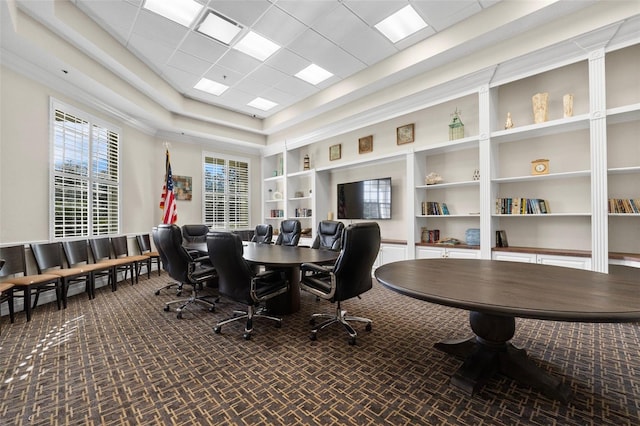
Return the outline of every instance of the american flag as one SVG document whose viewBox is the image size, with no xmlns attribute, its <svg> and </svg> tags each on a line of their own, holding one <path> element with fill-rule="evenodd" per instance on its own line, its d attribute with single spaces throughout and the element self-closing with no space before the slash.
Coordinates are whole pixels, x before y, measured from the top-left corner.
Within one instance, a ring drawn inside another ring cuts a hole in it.
<svg viewBox="0 0 640 426">
<path fill-rule="evenodd" d="M 177 222 L 177 210 L 171 168 L 169 156 L 169 152 L 167 149 L 166 154 L 166 173 L 160 201 L 160 208 L 163 212 L 162 219 L 162 223 L 167 224 L 172 224 Z"/>
</svg>

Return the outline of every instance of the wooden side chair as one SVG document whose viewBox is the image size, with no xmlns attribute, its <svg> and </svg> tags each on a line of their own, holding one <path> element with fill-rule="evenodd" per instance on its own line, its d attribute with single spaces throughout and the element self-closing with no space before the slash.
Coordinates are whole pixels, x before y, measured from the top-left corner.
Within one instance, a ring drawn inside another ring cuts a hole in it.
<svg viewBox="0 0 640 426">
<path fill-rule="evenodd" d="M 27 321 L 31 320 L 32 311 L 37 305 L 39 296 L 41 292 L 50 291 L 55 291 L 58 310 L 62 307 L 61 282 L 59 275 L 47 274 L 35 274 L 31 275 L 27 274 L 25 251 L 24 245 L 15 245 L 17 246 L 0 247 L 0 257 L 5 261 L 4 265 L 0 270 L 0 279 L 4 283 L 8 283 L 13 284 L 12 293 L 13 298 L 20 297 L 24 299 L 24 309 Z M 34 295 L 33 304 L 31 301 Z"/>
<path fill-rule="evenodd" d="M 134 262 L 127 259 L 118 259 L 112 258 L 112 247 L 109 237 L 101 237 L 94 239 L 90 239 L 89 244 L 94 261 L 99 264 L 107 264 L 112 265 L 115 269 L 115 273 L 112 285 L 113 292 L 117 290 L 117 278 L 118 272 L 124 272 L 124 280 L 126 281 L 128 273 L 131 272 L 131 283 L 134 284 Z"/>
<path fill-rule="evenodd" d="M 14 284 L 6 282 L 0 282 L 0 305 L 6 301 L 8 305 L 10 320 L 11 323 L 13 323 L 15 318 L 14 317 L 13 292 Z M 4 259 L 0 259 L 0 271 L 5 263 Z"/>
<path fill-rule="evenodd" d="M 92 290 L 95 297 L 95 286 L 96 278 L 105 277 L 106 275 L 108 284 L 113 289 L 115 277 L 115 266 L 107 263 L 89 263 L 88 244 L 87 240 L 76 240 L 74 241 L 66 241 L 62 242 L 63 250 L 69 267 L 73 267 L 82 268 L 89 271 L 93 274 L 92 281 L 94 285 Z"/>
<path fill-rule="evenodd" d="M 61 292 L 63 307 L 67 308 L 67 298 L 69 285 L 82 282 L 85 284 L 85 290 L 90 300 L 94 298 L 94 277 L 92 268 L 88 267 L 71 267 L 65 268 L 61 243 L 56 241 L 55 243 L 50 243 L 30 244 L 31 250 L 34 256 L 39 274 L 46 273 L 59 276 L 61 283 Z"/>
<path fill-rule="evenodd" d="M 149 279 L 152 265 L 155 260 L 156 263 L 159 277 L 161 274 L 162 268 L 161 266 L 160 255 L 158 251 L 153 251 L 151 245 L 150 238 L 149 234 L 136 235 L 136 239 L 140 253 L 142 255 L 147 257 L 147 263 L 143 266 L 147 266 L 147 274 Z"/>
<path fill-rule="evenodd" d="M 129 254 L 127 238 L 126 236 L 111 237 L 111 243 L 115 259 L 126 260 L 132 262 L 134 271 L 135 282 L 138 282 L 140 268 L 142 263 L 146 265 L 149 260 L 148 256 L 140 255 Z"/>
</svg>

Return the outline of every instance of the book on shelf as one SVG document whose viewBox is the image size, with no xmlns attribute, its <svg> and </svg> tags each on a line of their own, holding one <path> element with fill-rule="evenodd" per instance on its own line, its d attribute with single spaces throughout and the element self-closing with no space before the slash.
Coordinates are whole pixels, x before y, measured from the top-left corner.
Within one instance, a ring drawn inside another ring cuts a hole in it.
<svg viewBox="0 0 640 426">
<path fill-rule="evenodd" d="M 517 215 L 540 214 L 547 214 L 551 213 L 548 200 L 531 198 L 513 198 L 510 197 L 506 198 L 496 198 L 496 214 Z"/>
<path fill-rule="evenodd" d="M 608 201 L 608 213 L 625 213 L 627 214 L 640 213 L 640 198 L 634 199 L 624 199 L 610 198 Z"/>
<path fill-rule="evenodd" d="M 496 233 L 496 247 L 508 247 L 508 242 L 505 230 L 497 230 Z"/>
<path fill-rule="evenodd" d="M 421 202 L 421 209 L 422 215 L 450 215 L 448 207 L 445 203 L 429 201 Z"/>
</svg>

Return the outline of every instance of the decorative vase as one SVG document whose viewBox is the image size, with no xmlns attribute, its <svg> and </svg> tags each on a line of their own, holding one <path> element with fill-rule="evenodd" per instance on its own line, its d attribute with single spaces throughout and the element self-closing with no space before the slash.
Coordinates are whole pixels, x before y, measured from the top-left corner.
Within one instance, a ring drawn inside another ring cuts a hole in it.
<svg viewBox="0 0 640 426">
<path fill-rule="evenodd" d="M 464 125 L 461 120 L 459 116 L 461 112 L 456 109 L 452 115 L 452 120 L 449 126 L 449 140 L 452 140 L 464 138 Z"/>
<path fill-rule="evenodd" d="M 538 124 L 548 121 L 548 92 L 534 94 L 532 98 L 533 111 L 534 117 L 534 123 Z"/>
<path fill-rule="evenodd" d="M 563 106 L 564 118 L 572 117 L 573 115 L 573 94 L 565 94 L 563 97 Z"/>
<path fill-rule="evenodd" d="M 512 117 L 510 112 L 508 112 L 507 115 L 504 128 L 507 129 L 513 128 L 514 124 L 513 125 Z"/>
</svg>

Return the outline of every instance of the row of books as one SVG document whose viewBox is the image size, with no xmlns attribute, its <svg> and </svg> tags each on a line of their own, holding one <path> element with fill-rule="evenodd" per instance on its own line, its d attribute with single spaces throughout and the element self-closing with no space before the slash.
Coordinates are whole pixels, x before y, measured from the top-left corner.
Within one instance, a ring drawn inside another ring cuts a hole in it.
<svg viewBox="0 0 640 426">
<path fill-rule="evenodd" d="M 431 201 L 426 201 L 421 203 L 421 207 L 422 215 L 449 215 L 449 211 L 446 203 L 435 202 Z"/>
<path fill-rule="evenodd" d="M 284 217 L 284 210 L 282 209 L 274 209 L 270 210 L 270 217 L 274 218 L 283 217 Z"/>
<path fill-rule="evenodd" d="M 517 214 L 521 215 L 528 214 L 546 214 L 551 213 L 548 201 L 543 199 L 523 198 L 496 198 L 496 214 Z"/>
<path fill-rule="evenodd" d="M 296 208 L 294 212 L 295 217 L 312 217 L 312 209 L 308 208 Z"/>
<path fill-rule="evenodd" d="M 634 199 L 612 199 L 614 198 L 608 200 L 608 213 L 640 213 L 640 198 Z"/>
</svg>

